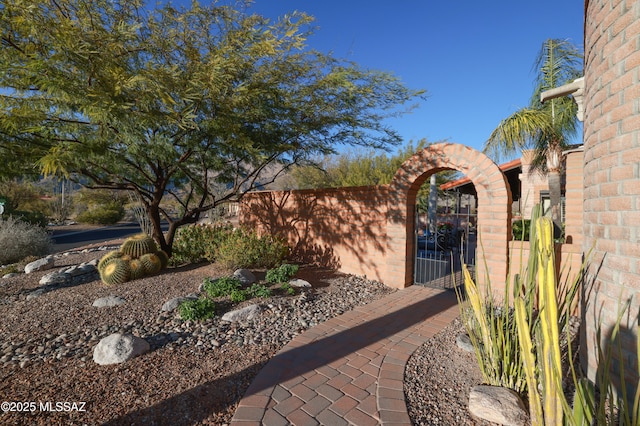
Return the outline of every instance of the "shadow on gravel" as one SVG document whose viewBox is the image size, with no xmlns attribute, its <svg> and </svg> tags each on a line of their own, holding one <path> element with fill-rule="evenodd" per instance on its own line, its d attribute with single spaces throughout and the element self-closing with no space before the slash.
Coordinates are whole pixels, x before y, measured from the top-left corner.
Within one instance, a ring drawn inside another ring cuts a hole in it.
<svg viewBox="0 0 640 426">
<path fill-rule="evenodd" d="M 197 386 L 152 406 L 125 414 L 103 424 L 110 426 L 129 424 L 184 425 L 205 421 L 213 413 L 230 409 L 244 396 L 269 394 L 268 390 L 277 385 L 330 363 L 380 340 L 391 336 L 428 319 L 458 304 L 454 292 L 444 291 L 395 311 L 343 331 L 320 338 L 306 345 L 295 347 L 286 347 L 269 360 L 266 364 L 255 364 L 235 374 Z M 254 375 L 253 383 L 246 389 L 238 386 Z M 193 417 L 183 418 L 183 412 L 191 412 Z"/>
</svg>

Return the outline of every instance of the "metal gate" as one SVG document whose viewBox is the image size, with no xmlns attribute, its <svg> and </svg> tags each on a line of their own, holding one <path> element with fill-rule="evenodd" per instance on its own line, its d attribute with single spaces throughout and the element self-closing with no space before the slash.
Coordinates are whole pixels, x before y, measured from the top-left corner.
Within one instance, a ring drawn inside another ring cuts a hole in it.
<svg viewBox="0 0 640 426">
<path fill-rule="evenodd" d="M 475 271 L 476 231 L 477 216 L 471 212 L 471 208 L 461 209 L 458 204 L 453 212 L 437 215 L 436 224 L 432 225 L 424 215 L 420 215 L 416 209 L 415 239 L 414 284 L 449 289 L 463 285 L 462 264 L 466 264 L 473 275 Z M 421 217 L 425 217 L 425 220 L 421 222 Z"/>
</svg>

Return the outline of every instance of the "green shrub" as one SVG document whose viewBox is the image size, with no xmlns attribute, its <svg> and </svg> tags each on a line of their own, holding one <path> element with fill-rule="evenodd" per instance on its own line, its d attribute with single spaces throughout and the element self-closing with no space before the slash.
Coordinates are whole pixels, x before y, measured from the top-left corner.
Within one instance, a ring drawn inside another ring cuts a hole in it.
<svg viewBox="0 0 640 426">
<path fill-rule="evenodd" d="M 266 281 L 272 283 L 276 283 L 287 282 L 297 273 L 299 269 L 299 265 L 286 264 L 282 264 L 277 268 L 267 271 L 266 276 Z"/>
<path fill-rule="evenodd" d="M 240 289 L 235 289 L 237 290 L 232 290 L 229 295 L 231 301 L 235 303 L 243 302 L 247 299 L 247 295 L 246 292 Z"/>
<path fill-rule="evenodd" d="M 280 286 L 280 290 L 284 292 L 285 294 L 290 295 L 290 296 L 295 295 L 296 292 L 294 288 L 288 283 L 284 283 Z"/>
<path fill-rule="evenodd" d="M 216 297 L 229 296 L 232 292 L 236 290 L 240 290 L 242 286 L 241 282 L 236 278 L 232 277 L 224 277 L 214 280 L 208 278 L 204 280 L 203 286 L 206 293 L 211 297 Z"/>
<path fill-rule="evenodd" d="M 228 234 L 218 245 L 215 252 L 215 260 L 223 266 L 231 269 L 240 268 L 271 268 L 282 263 L 290 250 L 284 240 L 270 235 L 260 236 L 255 232 L 242 229 L 237 229 Z"/>
<path fill-rule="evenodd" d="M 186 300 L 179 305 L 179 311 L 180 317 L 184 320 L 205 320 L 211 318 L 215 315 L 215 306 L 214 302 L 206 298 L 200 298 L 198 299 Z"/>
<path fill-rule="evenodd" d="M 29 224 L 45 228 L 47 227 L 48 223 L 47 217 L 43 213 L 36 211 L 20 211 L 16 210 L 18 211 L 13 211 L 10 215 L 20 220 Z"/>
<path fill-rule="evenodd" d="M 267 287 L 261 284 L 255 283 L 253 285 L 246 290 L 246 293 L 253 298 L 266 298 L 271 296 L 272 294 L 271 290 Z"/>
<path fill-rule="evenodd" d="M 51 247 L 51 241 L 47 233 L 43 228 L 26 223 L 13 217 L 0 218 L 0 264 L 4 264 L 15 263 L 29 256 L 40 256 L 48 254 Z"/>
<path fill-rule="evenodd" d="M 530 237 L 530 233 L 531 221 L 530 219 L 523 219 L 521 220 L 517 220 L 512 223 L 512 229 L 513 239 L 516 241 L 529 241 Z"/>
<path fill-rule="evenodd" d="M 77 216 L 76 220 L 82 223 L 100 225 L 108 225 L 117 223 L 124 218 L 125 212 L 124 207 L 120 204 L 113 202 L 112 203 L 101 205 L 86 211 Z"/>
<path fill-rule="evenodd" d="M 206 224 L 202 225 L 187 225 L 179 228 L 173 243 L 172 252 L 171 263 L 175 265 L 186 263 L 197 263 L 206 260 L 211 262 L 215 260 L 215 250 L 221 240 L 225 238 L 232 230 L 231 225 L 219 225 Z"/>
</svg>

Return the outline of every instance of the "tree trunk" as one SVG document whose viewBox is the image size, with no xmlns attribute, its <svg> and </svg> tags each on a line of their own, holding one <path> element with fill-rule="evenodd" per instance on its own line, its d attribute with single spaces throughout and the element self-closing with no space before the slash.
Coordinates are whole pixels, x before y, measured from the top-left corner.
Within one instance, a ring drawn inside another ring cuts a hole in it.
<svg viewBox="0 0 640 426">
<path fill-rule="evenodd" d="M 550 199 L 550 205 L 551 215 L 554 225 L 554 238 L 559 239 L 562 235 L 561 201 L 561 180 L 560 171 L 553 170 L 548 172 L 548 180 Z"/>
</svg>

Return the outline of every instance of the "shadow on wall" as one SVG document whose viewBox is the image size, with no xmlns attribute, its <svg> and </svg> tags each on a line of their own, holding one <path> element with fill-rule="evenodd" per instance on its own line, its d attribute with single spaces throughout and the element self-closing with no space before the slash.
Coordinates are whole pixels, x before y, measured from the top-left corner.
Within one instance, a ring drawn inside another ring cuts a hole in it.
<svg viewBox="0 0 640 426">
<path fill-rule="evenodd" d="M 283 191 L 271 191 L 248 194 L 243 198 L 241 218 L 242 224 L 269 233 L 285 237 L 291 243 L 294 260 L 317 265 L 366 275 L 376 279 L 381 279 L 387 245 L 386 224 L 388 186 L 366 186 L 326 189 Z"/>
</svg>

